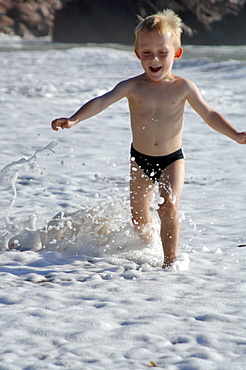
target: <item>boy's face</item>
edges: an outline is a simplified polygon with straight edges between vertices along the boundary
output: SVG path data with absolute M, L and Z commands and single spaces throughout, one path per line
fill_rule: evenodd
M 134 50 L 136 54 L 140 60 L 145 73 L 149 79 L 155 82 L 159 82 L 166 78 L 168 78 L 171 72 L 173 61 L 178 59 L 182 54 L 182 48 L 175 52 L 174 46 L 172 41 L 171 34 L 161 35 L 155 31 L 148 33 L 142 31 L 139 36 L 138 48 Z

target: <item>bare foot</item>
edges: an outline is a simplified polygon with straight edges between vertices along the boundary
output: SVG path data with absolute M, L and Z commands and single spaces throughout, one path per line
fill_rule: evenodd
M 174 258 L 168 257 L 164 257 L 164 262 L 162 266 L 162 268 L 166 268 L 171 267 L 173 263 L 176 259 L 176 257 Z

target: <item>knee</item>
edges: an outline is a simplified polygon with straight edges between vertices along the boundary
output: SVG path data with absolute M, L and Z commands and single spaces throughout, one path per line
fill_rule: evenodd
M 159 205 L 158 212 L 160 219 L 176 219 L 178 216 L 178 207 L 177 203 L 170 200 L 165 200 L 165 202 L 164 203 Z
M 142 215 L 136 212 L 132 212 L 132 222 L 135 228 L 138 228 L 149 224 L 150 222 L 151 224 L 151 216 L 149 215 Z

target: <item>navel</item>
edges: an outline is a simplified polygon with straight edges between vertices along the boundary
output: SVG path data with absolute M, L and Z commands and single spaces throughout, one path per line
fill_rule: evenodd
M 158 146 L 158 142 L 156 142 L 158 141 L 154 142 L 154 146 Z

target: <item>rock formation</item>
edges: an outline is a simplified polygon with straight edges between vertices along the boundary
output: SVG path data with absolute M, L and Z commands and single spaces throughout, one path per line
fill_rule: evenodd
M 145 16 L 166 8 L 170 8 L 180 15 L 184 23 L 183 43 L 198 44 L 229 44 L 236 45 L 245 44 L 246 36 L 246 0 L 0 0 L 0 32 L 19 35 L 23 37 L 52 35 L 54 41 L 80 43 L 111 43 L 132 44 L 134 40 L 134 29 L 137 23 L 137 15 Z
M 180 15 L 184 23 L 184 27 L 183 42 L 193 44 L 245 44 L 246 34 L 246 7 L 245 9 L 246 0 L 133 0 L 68 0 L 61 9 L 56 12 L 53 37 L 55 41 L 87 43 L 89 42 L 100 43 L 113 43 L 132 44 L 134 41 L 134 34 L 133 30 L 137 23 L 137 14 L 145 16 L 166 8 L 171 8 Z
M 40 0 L 0 0 L 0 32 L 18 35 L 22 37 L 39 36 L 46 36 L 51 34 L 53 29 L 55 10 L 59 9 L 62 5 L 62 0 L 50 0 L 46 1 Z

